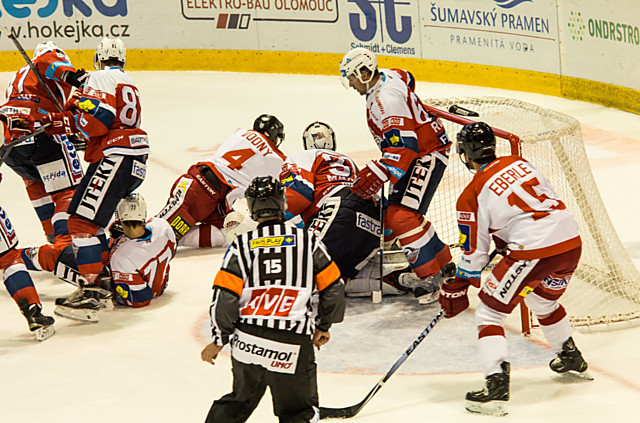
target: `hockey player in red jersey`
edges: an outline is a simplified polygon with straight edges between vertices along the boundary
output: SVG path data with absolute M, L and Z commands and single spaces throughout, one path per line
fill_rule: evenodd
M 16 248 L 18 244 L 18 236 L 5 211 L 0 206 L 0 270 L 2 270 L 4 284 L 7 290 L 14 300 L 27 320 L 30 331 L 35 333 L 36 339 L 43 340 L 54 334 L 53 318 L 42 314 L 42 306 L 37 291 L 21 257 L 20 251 Z M 0 129 L 3 139 L 3 144 L 7 144 L 13 138 L 33 132 L 33 120 L 29 115 L 21 114 L 8 114 L 0 113 Z M 0 182 L 3 177 L 0 173 Z
M 447 166 L 450 142 L 440 121 L 426 112 L 420 100 L 414 92 L 415 82 L 410 72 L 398 69 L 378 69 L 376 56 L 364 48 L 357 48 L 348 52 L 341 61 L 340 68 L 344 86 L 353 88 L 366 98 L 368 126 L 383 155 L 379 160 L 371 160 L 360 172 L 351 190 L 366 199 L 377 193 L 387 180 L 391 184 L 388 207 L 385 213 L 385 237 L 387 241 L 397 239 L 416 275 L 422 279 L 422 287 L 435 301 L 442 276 L 452 274 L 455 269 L 448 246 L 439 239 L 432 224 L 424 218 L 433 196 Z
M 13 148 L 5 161 L 23 180 L 30 200 L 36 212 L 49 243 L 70 241 L 67 225 L 67 209 L 72 196 L 83 175 L 82 167 L 74 145 L 76 138 L 71 138 L 67 135 L 51 135 L 43 133 Z M 80 88 L 88 74 L 82 69 L 77 69 L 72 66 L 66 53 L 51 41 L 38 45 L 35 50 L 32 61 L 34 66 L 39 72 L 55 98 L 51 98 L 49 94 L 28 65 L 24 65 L 15 75 L 7 89 L 7 101 L 0 109 L 10 112 L 20 111 L 31 115 L 38 125 L 44 115 L 59 112 L 57 104 L 65 104 L 74 87 Z
M 169 222 L 179 241 L 179 246 L 204 247 L 222 247 L 226 242 L 222 228 L 226 214 L 231 210 L 235 201 L 243 196 L 245 190 L 252 179 L 258 176 L 278 176 L 285 157 L 278 148 L 285 136 L 283 124 L 273 115 L 263 114 L 254 121 L 253 129 L 239 129 L 222 144 L 213 156 L 191 166 L 188 171 L 177 179 L 171 189 L 170 197 L 165 206 L 157 215 Z
M 565 291 L 576 268 L 581 254 L 581 240 L 576 222 L 545 176 L 530 163 L 518 156 L 495 157 L 496 142 L 493 130 L 486 123 L 478 122 L 464 126 L 457 137 L 458 152 L 468 168 L 475 172 L 475 176 L 459 197 L 456 208 L 463 252 L 455 277 L 448 280 L 442 285 L 439 300 L 447 318 L 455 317 L 469 306 L 467 291 L 470 284 L 479 288 L 481 271 L 489 261 L 489 250 L 491 239 L 504 256 L 492 271 L 479 292 L 480 303 L 476 309 L 479 347 L 486 383 L 483 389 L 466 393 L 466 409 L 473 412 L 498 415 L 506 414 L 505 404 L 509 399 L 510 366 L 507 360 L 507 346 L 504 328 L 506 317 L 522 300 L 536 316 L 545 337 L 557 355 L 550 363 L 551 370 L 560 374 L 569 371 L 581 373 L 587 371 L 587 365 L 572 338 L 572 329 L 565 309 L 558 301 Z
M 68 103 L 65 111 L 44 116 L 40 122 L 52 124 L 46 131 L 53 135 L 81 133 L 87 141 L 84 157 L 90 165 L 75 192 L 68 210 L 69 215 L 68 226 L 79 271 L 89 286 L 95 286 L 98 275 L 102 268 L 102 257 L 107 251 L 105 230 L 120 200 L 137 188 L 145 178 L 149 144 L 146 132 L 140 128 L 141 106 L 139 91 L 135 83 L 123 70 L 126 62 L 126 51 L 122 39 L 104 38 L 95 49 L 94 64 L 97 71 L 90 74 L 81 92 L 73 96 L 73 100 Z

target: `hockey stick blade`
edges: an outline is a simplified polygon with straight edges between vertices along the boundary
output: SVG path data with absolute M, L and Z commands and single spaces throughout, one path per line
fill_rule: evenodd
M 354 405 L 342 408 L 334 408 L 320 407 L 320 419 L 337 418 L 349 418 L 353 417 L 361 411 L 364 407 L 398 369 L 430 332 L 435 326 L 444 314 L 444 310 L 441 310 L 436 316 L 414 341 L 404 353 L 394 364 L 386 374 L 373 388 L 362 401 Z
M 472 110 L 464 108 L 460 106 L 453 104 L 455 105 L 450 106 L 448 111 L 451 113 L 461 116 L 472 117 L 479 117 L 478 113 Z

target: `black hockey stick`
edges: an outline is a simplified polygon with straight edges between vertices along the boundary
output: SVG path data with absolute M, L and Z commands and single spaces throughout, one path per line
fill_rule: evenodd
M 14 147 L 33 137 L 34 137 L 45 131 L 46 128 L 52 124 L 48 123 L 41 126 L 37 130 L 30 134 L 25 135 L 8 144 L 2 145 L 0 148 L 0 167 L 4 163 L 6 159 Z
M 461 116 L 472 117 L 479 117 L 478 113 L 472 110 L 464 108 L 460 106 L 453 104 L 455 105 L 450 106 L 448 111 L 451 113 Z
M 441 310 L 436 316 L 414 341 L 404 353 L 394 364 L 386 374 L 373 388 L 362 401 L 357 404 L 348 407 L 340 408 L 334 408 L 320 407 L 320 419 L 335 418 L 350 418 L 355 416 L 373 397 L 406 360 L 430 332 L 444 314 L 444 310 Z

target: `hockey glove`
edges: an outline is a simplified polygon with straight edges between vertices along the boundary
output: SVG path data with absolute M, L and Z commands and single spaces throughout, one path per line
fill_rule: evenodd
M 83 69 L 78 69 L 74 72 L 66 71 L 61 79 L 74 87 L 79 89 L 82 88 L 89 74 Z
M 4 113 L 0 114 L 0 118 L 5 124 L 5 135 L 6 141 L 8 144 L 9 139 L 16 139 L 34 132 L 34 118 L 28 114 L 17 112 L 15 113 Z
M 467 293 L 469 285 L 473 284 L 476 285 L 473 280 L 457 277 L 450 283 L 443 283 L 441 287 L 438 300 L 442 308 L 445 312 L 445 317 L 450 318 L 454 317 L 469 307 L 469 302 Z
M 72 134 L 67 137 L 68 139 L 73 145 L 76 151 L 84 151 L 86 148 L 86 142 L 76 134 Z
M 46 129 L 46 132 L 51 135 L 70 135 L 79 132 L 76 125 L 75 116 L 69 111 L 65 111 L 60 113 L 53 113 L 43 116 L 40 120 L 42 124 L 51 123 L 51 126 Z
M 364 199 L 370 199 L 378 192 L 385 182 L 389 180 L 389 177 L 387 169 L 377 161 L 371 160 L 359 173 L 358 178 L 355 182 L 351 191 L 358 195 Z

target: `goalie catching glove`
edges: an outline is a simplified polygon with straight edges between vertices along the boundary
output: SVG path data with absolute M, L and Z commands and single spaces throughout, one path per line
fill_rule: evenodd
M 51 135 L 71 135 L 79 132 L 76 124 L 75 117 L 69 110 L 59 113 L 53 113 L 43 116 L 41 119 L 42 124 L 50 123 L 52 125 L 46 129 L 46 132 Z
M 372 160 L 358 173 L 358 178 L 350 190 L 364 199 L 369 199 L 373 197 L 389 179 L 388 170 L 376 160 Z
M 479 288 L 480 282 L 476 279 L 465 279 L 457 276 L 450 281 L 444 280 L 440 290 L 438 301 L 445 312 L 445 317 L 450 318 L 454 317 L 469 307 L 469 303 L 467 291 L 469 286 L 472 285 Z

